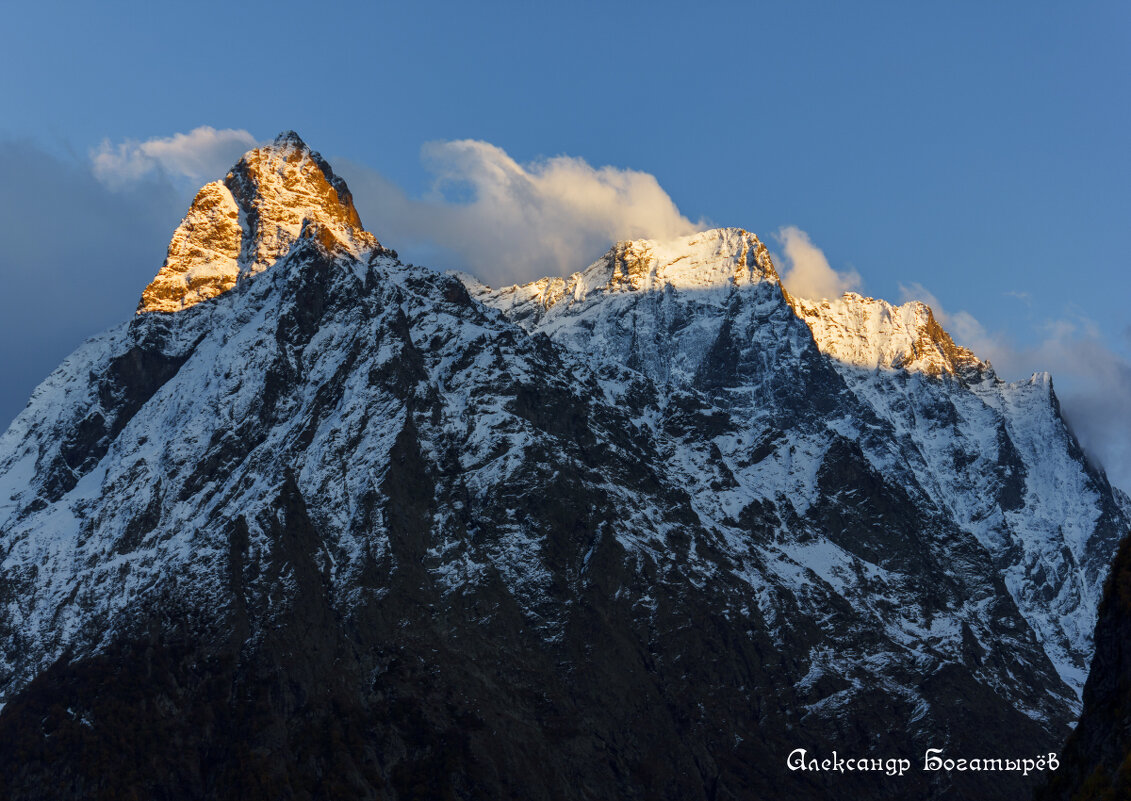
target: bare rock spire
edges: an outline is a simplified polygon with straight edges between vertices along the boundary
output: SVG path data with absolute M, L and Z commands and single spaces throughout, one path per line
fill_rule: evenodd
M 325 244 L 357 255 L 378 245 L 377 240 L 363 228 L 347 185 L 318 153 L 310 150 L 296 132 L 286 130 L 270 144 L 247 152 L 221 182 L 212 182 L 201 189 L 172 238 L 163 267 L 142 294 L 137 313 L 180 310 L 228 291 L 243 278 L 266 270 L 289 251 L 307 223 L 321 227 L 320 240 Z

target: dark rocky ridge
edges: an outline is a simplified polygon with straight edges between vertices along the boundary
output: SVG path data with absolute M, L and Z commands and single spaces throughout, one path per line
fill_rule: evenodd
M 1099 612 L 1095 638 L 1096 652 L 1084 691 L 1084 707 L 1078 724 L 1063 749 L 1062 767 L 1053 779 L 1038 795 L 1039 801 L 1114 801 L 1131 797 L 1131 535 L 1121 545 L 1113 564 Z

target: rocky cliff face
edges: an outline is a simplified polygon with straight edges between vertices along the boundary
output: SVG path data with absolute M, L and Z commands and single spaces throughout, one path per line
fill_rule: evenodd
M 296 136 L 288 135 L 244 158 L 223 183 L 204 189 L 171 244 L 163 295 L 132 320 L 84 344 L 46 380 L 0 442 L 0 793 L 13 798 L 441 798 L 1016 798 L 1029 784 L 1015 775 L 833 775 L 788 771 L 791 750 L 919 759 L 928 746 L 961 755 L 1054 750 L 1074 717 L 1098 584 L 1126 517 L 1125 500 L 1088 466 L 1060 419 L 1048 380 L 1009 385 L 944 350 L 956 370 L 915 370 L 915 359 L 865 365 L 840 358 L 782 287 L 764 246 L 749 232 L 725 228 L 670 243 L 624 242 L 582 274 L 499 290 L 403 264 L 361 229 L 345 186 Z M 197 267 L 223 277 L 200 293 L 187 276 Z
M 252 150 L 241 159 L 222 182 L 211 182 L 201 189 L 172 238 L 164 264 L 142 295 L 137 312 L 178 311 L 233 289 L 239 280 L 266 270 L 286 254 L 307 225 L 314 225 L 327 249 L 342 248 L 357 256 L 379 244 L 362 226 L 346 184 L 318 154 L 310 150 L 294 132 L 284 132 L 269 146 Z
M 957 346 L 935 319 L 931 309 L 923 302 L 913 301 L 898 307 L 878 299 L 863 297 L 855 293 L 847 293 L 839 299 L 814 301 L 802 298 L 790 298 L 794 310 L 809 326 L 822 351 L 840 363 L 868 369 L 903 370 L 939 377 L 945 375 L 956 376 L 972 381 L 983 377 L 989 367 L 967 349 Z

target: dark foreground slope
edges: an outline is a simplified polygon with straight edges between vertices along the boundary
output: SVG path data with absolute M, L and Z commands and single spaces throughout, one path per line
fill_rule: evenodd
M 1084 707 L 1079 723 L 1064 748 L 1063 767 L 1038 797 L 1044 801 L 1114 801 L 1131 798 L 1131 537 L 1122 543 L 1116 556 L 1100 607 L 1095 639 L 1095 657 L 1084 691 Z
M 318 205 L 348 202 L 348 190 L 293 136 L 242 161 L 227 197 L 216 184 L 184 226 L 150 301 L 179 311 L 150 311 L 84 344 L 42 385 L 0 444 L 0 797 L 15 799 L 632 798 L 705 799 L 1016 798 L 1032 789 L 1020 776 L 925 773 L 917 769 L 926 747 L 962 756 L 1026 756 L 1056 749 L 1073 717 L 1073 695 L 1008 586 L 996 557 L 927 493 L 904 461 L 908 440 L 860 401 L 786 304 L 771 265 L 742 261 L 748 283 L 724 289 L 728 316 L 710 336 L 690 384 L 667 383 L 640 364 L 593 361 L 475 301 L 457 279 L 406 265 L 356 229 L 356 215 Z M 917 767 L 902 777 L 789 772 L 785 759 L 797 747 L 816 754 L 910 758 Z M 192 237 L 215 223 L 226 234 L 202 249 Z M 696 298 L 670 289 L 665 314 Z

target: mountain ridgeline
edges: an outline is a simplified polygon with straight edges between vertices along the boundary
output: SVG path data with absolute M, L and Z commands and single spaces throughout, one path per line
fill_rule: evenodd
M 788 295 L 763 244 L 743 229 L 716 229 L 669 242 L 625 241 L 581 273 L 502 289 L 403 263 L 363 228 L 344 182 L 292 132 L 246 154 L 227 177 L 200 190 L 132 319 L 84 343 L 41 385 L 0 443 L 0 796 L 15 799 L 144 798 L 167 799 L 760 799 L 1019 799 L 1046 776 L 920 770 L 926 748 L 963 758 L 1032 757 L 1058 751 L 1074 722 L 1093 649 L 1091 636 L 1108 565 L 1131 521 L 1131 504 L 1085 457 L 1063 420 L 1048 375 L 1010 384 L 945 333 L 924 304 L 897 306 L 852 294 L 822 302 Z M 816 756 L 909 758 L 914 768 L 901 776 L 790 770 L 786 758 L 799 747 Z

